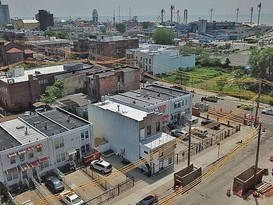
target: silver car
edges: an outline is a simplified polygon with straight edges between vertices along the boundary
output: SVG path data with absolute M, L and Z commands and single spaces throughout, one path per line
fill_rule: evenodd
M 104 174 L 112 172 L 112 165 L 109 163 L 101 159 L 99 160 L 93 160 L 90 165 L 90 169 L 94 169 L 99 171 L 103 173 Z
M 272 115 L 273 115 L 273 108 L 265 108 L 267 109 L 263 109 L 261 113 L 263 114 Z

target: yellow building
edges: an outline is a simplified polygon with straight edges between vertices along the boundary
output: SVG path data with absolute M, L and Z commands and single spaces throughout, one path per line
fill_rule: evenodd
M 39 21 L 35 20 L 30 20 L 16 19 L 12 19 L 12 23 L 15 29 L 20 30 L 35 30 L 35 29 L 39 28 Z

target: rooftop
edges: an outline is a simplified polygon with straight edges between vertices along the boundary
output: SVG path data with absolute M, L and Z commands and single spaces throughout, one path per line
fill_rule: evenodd
M 138 121 L 142 121 L 148 114 L 147 112 L 136 109 L 128 106 L 124 105 L 111 101 L 103 101 L 105 102 L 100 102 L 93 105 L 95 105 L 105 110 L 108 110 L 114 112 L 119 113 L 124 116 L 132 119 Z
M 19 142 L 14 138 L 6 131 L 2 128 L 2 123 L 0 126 L 0 150 L 11 148 L 15 146 L 21 145 L 20 142 Z
M 32 126 L 39 130 L 41 132 L 48 136 L 50 136 L 61 133 L 89 124 L 90 123 L 70 113 L 59 108 L 56 109 L 51 110 L 44 112 L 40 112 L 28 115 L 21 115 L 20 118 L 21 118 Z
M 61 39 L 51 38 L 53 39 L 45 40 L 30 41 L 26 41 L 25 44 L 28 45 L 40 46 L 45 45 L 60 44 L 70 44 L 70 41 L 66 39 Z
M 157 148 L 163 145 L 172 141 L 176 142 L 176 138 L 168 134 L 164 133 L 159 133 L 159 134 L 152 137 L 147 138 L 140 143 L 141 144 L 148 148 L 152 150 Z
M 21 21 L 24 23 L 27 24 L 35 23 L 39 23 L 39 21 L 31 19 L 26 19 Z
M 154 54 L 164 51 L 171 51 L 175 50 L 176 47 L 175 46 L 165 45 L 149 44 L 141 44 L 140 43 L 139 48 L 133 49 L 128 49 L 127 53 L 128 52 L 132 52 L 132 53 L 137 51 L 138 52 L 149 53 Z
M 15 48 L 10 48 L 12 49 L 9 49 L 6 53 L 12 54 L 13 53 L 23 53 L 23 51 L 19 49 Z
M 120 41 L 124 40 L 137 39 L 137 38 L 126 37 L 122 36 L 97 36 L 97 38 L 95 39 L 90 39 L 90 41 L 106 42 Z
M 128 104 L 133 104 L 140 107 L 148 107 L 156 105 L 160 103 L 168 101 L 168 100 L 189 94 L 189 92 L 163 86 L 155 85 L 149 85 L 147 87 L 133 91 L 130 91 L 125 93 L 121 93 L 110 97 L 113 101 L 124 102 Z
M 22 121 L 18 119 L 14 119 L 14 120 L 7 121 L 2 123 L 1 124 L 2 129 L 9 133 L 10 139 L 12 141 L 17 141 L 17 144 L 13 144 L 16 146 L 17 145 L 23 144 L 22 145 L 31 143 L 32 142 L 40 140 L 45 138 L 45 136 L 35 130 L 31 127 L 26 124 Z M 6 146 L 5 143 L 2 145 Z M 2 140 L 2 135 L 1 138 Z

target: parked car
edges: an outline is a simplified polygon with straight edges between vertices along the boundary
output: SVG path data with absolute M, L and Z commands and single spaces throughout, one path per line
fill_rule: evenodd
M 83 198 L 82 200 L 76 193 L 69 191 L 64 193 L 61 196 L 62 201 L 67 205 L 80 205 L 84 204 Z
M 144 198 L 135 205 L 152 205 L 157 203 L 158 201 L 158 196 L 154 195 L 150 195 Z
M 218 99 L 218 97 L 214 96 L 209 96 L 205 97 L 201 97 L 201 101 L 205 101 L 203 100 L 207 101 L 217 103 Z
M 218 122 L 210 119 L 206 119 L 202 121 L 201 122 L 201 126 L 205 126 L 211 129 L 215 129 L 216 130 L 220 129 L 220 125 L 222 125 Z
M 175 129 L 171 131 L 171 135 L 175 137 L 181 137 L 181 138 L 186 140 L 188 138 L 188 134 L 189 134 L 186 130 L 182 129 Z
M 45 179 L 45 184 L 49 190 L 55 194 L 55 193 L 59 193 L 63 191 L 64 191 L 64 186 L 62 182 L 63 181 L 61 181 L 55 176 L 50 176 Z
M 112 166 L 111 164 L 107 162 L 102 159 L 98 160 L 93 160 L 90 165 L 90 169 L 94 169 L 99 171 L 103 173 L 104 174 L 112 172 Z
M 192 130 L 192 134 L 197 136 L 200 137 L 205 137 L 209 134 L 208 133 L 207 129 L 206 129 L 199 127 L 192 127 L 191 132 Z
M 273 108 L 265 108 L 267 109 L 263 109 L 261 113 L 263 114 L 272 115 L 273 115 Z

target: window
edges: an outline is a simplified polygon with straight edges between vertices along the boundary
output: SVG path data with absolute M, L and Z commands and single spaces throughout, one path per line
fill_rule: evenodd
M 54 141 L 55 147 L 55 149 L 60 149 L 58 148 L 64 147 L 64 139 L 62 138 L 60 139 L 58 139 Z
M 187 99 L 185 99 L 185 107 L 187 104 Z
M 25 154 L 23 154 L 25 153 L 21 154 L 20 153 L 19 158 L 21 162 L 25 161 Z
M 42 146 L 41 146 L 37 148 L 37 154 L 38 156 L 42 155 Z
M 149 59 L 149 64 L 151 64 L 151 59 Z
M 85 145 L 81 146 L 81 149 L 82 153 L 85 153 Z
M 85 135 L 83 131 L 81 134 L 81 140 L 84 140 L 84 135 Z
M 159 157 L 162 157 L 164 154 L 164 152 L 160 152 Z
M 60 153 L 62 154 L 57 154 L 56 157 L 57 163 L 64 161 L 65 161 L 65 153 Z
M 11 157 L 10 160 L 10 164 L 15 164 L 16 162 L 16 157 Z
M 160 122 L 157 122 L 156 125 L 156 130 L 157 132 L 160 131 Z
M 149 126 L 151 125 L 147 126 L 146 130 L 147 132 L 147 136 L 151 135 L 151 126 Z
M 29 150 L 28 153 L 28 158 L 30 159 L 34 157 L 34 153 L 33 150 Z
M 88 143 L 86 146 L 86 151 L 90 151 L 90 145 Z
M 47 161 L 49 160 L 45 161 L 41 164 L 40 168 L 41 170 L 47 167 L 49 167 L 49 161 Z
M 6 172 L 7 176 L 7 180 L 10 181 L 18 178 L 18 172 L 17 171 L 14 171 L 10 172 Z
M 172 157 L 168 158 L 168 163 L 169 165 L 172 164 Z
M 184 106 L 184 100 L 182 100 L 182 106 Z
M 146 154 L 148 154 L 148 152 L 146 151 L 143 152 Z
M 85 131 L 85 138 L 88 139 L 89 138 L 89 134 L 88 131 Z
M 177 103 L 174 103 L 174 109 L 177 109 Z

